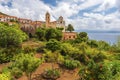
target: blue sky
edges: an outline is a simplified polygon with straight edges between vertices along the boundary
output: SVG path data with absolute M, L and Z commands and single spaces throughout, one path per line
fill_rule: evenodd
M 0 0 L 0 11 L 7 14 L 14 16 L 20 17 L 22 18 L 26 18 L 34 20 L 39 20 L 44 21 L 45 19 L 45 13 L 48 11 L 51 15 L 51 21 L 57 20 L 59 16 L 63 16 L 65 21 L 66 21 L 66 25 L 68 25 L 70 23 L 74 26 L 75 30 L 91 30 L 108 31 L 120 31 L 120 1 L 118 0 Z

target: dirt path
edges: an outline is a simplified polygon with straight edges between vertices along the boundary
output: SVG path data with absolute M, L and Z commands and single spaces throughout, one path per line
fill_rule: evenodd
M 1 71 L 1 70 L 9 65 L 11 63 L 3 63 L 5 64 L 0 64 L 0 73 Z

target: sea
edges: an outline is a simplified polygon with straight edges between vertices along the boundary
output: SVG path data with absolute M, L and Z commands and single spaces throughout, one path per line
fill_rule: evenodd
M 100 41 L 99 40 L 105 41 L 112 45 L 115 44 L 117 44 L 118 41 L 120 41 L 120 33 L 111 33 L 113 32 L 109 33 L 111 32 L 107 33 L 105 33 L 99 32 L 101 33 L 91 32 L 87 32 L 89 37 L 89 39 L 96 40 Z

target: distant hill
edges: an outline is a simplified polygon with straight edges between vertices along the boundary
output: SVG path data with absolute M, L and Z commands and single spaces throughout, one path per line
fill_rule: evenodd
M 0 15 L 3 15 L 8 16 L 8 15 L 1 12 L 0 11 Z

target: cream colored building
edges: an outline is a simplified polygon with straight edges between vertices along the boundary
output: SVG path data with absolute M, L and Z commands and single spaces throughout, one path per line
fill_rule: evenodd
M 64 21 L 62 16 L 59 17 L 58 20 L 51 22 L 50 19 L 51 21 L 50 15 L 47 11 L 45 18 L 46 17 L 45 21 L 46 19 L 45 24 L 46 22 L 46 28 L 63 28 L 63 33 L 65 30 L 65 21 Z

